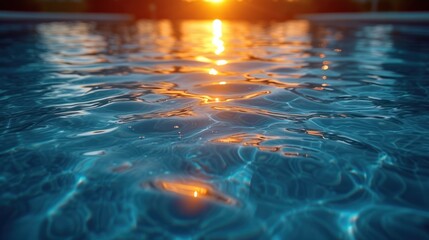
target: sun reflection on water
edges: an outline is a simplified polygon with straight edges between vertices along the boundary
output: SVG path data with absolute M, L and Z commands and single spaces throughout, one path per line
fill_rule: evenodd
M 209 74 L 212 75 L 218 75 L 218 71 L 216 69 L 212 68 L 209 70 Z
M 219 75 L 219 71 L 214 65 L 218 66 L 223 66 L 229 63 L 229 61 L 225 59 L 219 59 L 220 55 L 221 55 L 226 51 L 225 44 L 223 38 L 224 33 L 223 32 L 223 25 L 222 20 L 216 19 L 211 22 L 210 32 L 207 33 L 212 35 L 208 39 L 206 34 L 202 35 L 205 40 L 206 44 L 204 46 L 204 54 L 195 57 L 195 60 L 199 62 L 214 64 L 213 66 L 207 69 L 209 75 Z M 213 53 L 216 57 L 210 56 L 203 56 L 207 54 L 210 55 Z
M 175 180 L 159 180 L 152 182 L 145 183 L 141 186 L 148 188 L 147 187 L 175 194 L 190 199 L 195 199 L 212 201 L 222 203 L 222 204 L 233 205 L 237 204 L 236 200 L 224 194 L 208 184 L 187 179 L 177 179 Z
M 215 48 L 214 53 L 217 55 L 219 55 L 225 51 L 224 41 L 222 39 L 223 32 L 222 25 L 222 21 L 218 19 L 217 19 L 212 22 L 213 33 L 213 37 L 212 42 Z
M 104 29 L 97 25 L 54 23 L 44 24 L 37 28 L 40 43 L 46 50 L 29 69 L 33 71 L 38 66 L 46 76 L 36 85 L 29 85 L 26 98 L 36 103 L 37 114 L 22 112 L 23 116 L 32 116 L 29 122 L 10 120 L 8 124 L 11 138 L 40 147 L 51 154 L 51 142 L 55 140 L 80 162 L 76 172 L 100 180 L 105 186 L 72 180 L 70 193 L 65 193 L 48 213 L 48 217 L 63 215 L 74 209 L 78 200 L 83 212 L 78 216 L 85 229 L 87 214 L 97 215 L 97 209 L 92 212 L 93 198 L 80 198 L 93 193 L 104 196 L 125 193 L 133 198 L 112 204 L 123 204 L 136 213 L 141 226 L 164 217 L 174 230 L 179 221 L 197 221 L 190 217 L 199 214 L 207 228 L 200 228 L 203 233 L 215 228 L 224 229 L 234 222 L 218 222 L 222 213 L 234 219 L 236 213 L 269 226 L 265 219 L 277 219 L 279 210 L 295 218 L 292 206 L 299 206 L 310 214 L 315 205 L 319 210 L 338 213 L 347 210 L 331 223 L 352 237 L 359 231 L 357 222 L 361 217 L 354 207 L 373 203 L 372 192 L 384 186 L 372 185 L 372 176 L 383 184 L 385 179 L 395 177 L 389 172 L 373 172 L 382 162 L 392 167 L 396 160 L 377 141 L 398 134 L 404 120 L 388 109 L 401 110 L 400 104 L 394 104 L 399 88 L 385 85 L 402 79 L 394 68 L 400 59 L 389 59 L 389 64 L 383 62 L 392 52 L 393 40 L 389 42 L 391 29 L 383 30 L 373 38 L 371 28 L 353 46 L 336 44 L 320 48 L 318 30 L 304 22 L 267 24 L 239 23 L 232 21 L 178 21 L 143 21 L 132 27 L 127 34 Z M 147 191 L 141 196 L 129 183 L 142 181 Z M 210 209 L 212 203 L 222 203 L 219 216 Z M 383 133 L 376 139 L 372 134 L 367 140 L 361 132 Z M 307 222 L 299 212 L 296 218 L 301 225 Z M 337 202 L 350 204 L 337 210 Z M 9 105 L 20 109 L 25 102 Z M 23 173 L 34 177 L 41 172 Z M 135 225 L 134 216 L 126 227 Z M 58 139 L 52 139 L 52 132 L 58 133 Z M 15 136 L 15 129 L 26 130 Z M 83 194 L 76 195 L 76 185 Z M 368 57 L 369 61 L 362 61 L 362 56 Z M 39 189 L 52 190 L 44 185 Z M 181 210 L 189 215 L 176 214 Z M 129 211 L 119 209 L 128 216 Z M 157 212 L 154 219 L 149 215 Z
M 161 181 L 160 184 L 164 190 L 182 195 L 187 196 L 191 196 L 196 197 L 198 196 L 202 197 L 206 196 L 210 187 L 195 183 L 189 182 L 191 183 L 183 183 L 173 182 Z
M 216 65 L 220 66 L 225 65 L 229 62 L 226 60 L 217 60 L 216 63 Z

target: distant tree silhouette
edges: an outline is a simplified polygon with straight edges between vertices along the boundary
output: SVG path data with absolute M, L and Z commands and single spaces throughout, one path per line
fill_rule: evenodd
M 313 0 L 309 2 L 312 7 L 313 5 L 313 12 L 321 13 L 338 12 L 355 12 L 360 10 L 359 4 L 355 1 L 351 0 Z
M 36 11 L 40 10 L 39 5 L 36 1 L 32 0 L 0 0 L 0 10 L 4 10 L 21 11 Z

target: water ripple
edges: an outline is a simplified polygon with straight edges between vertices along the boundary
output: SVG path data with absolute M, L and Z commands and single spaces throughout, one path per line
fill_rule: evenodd
M 427 29 L 423 26 L 353 24 L 349 26 L 311 23 L 306 21 L 273 22 L 183 21 L 158 20 L 123 23 L 58 22 L 31 24 L 12 23 L 1 26 L 0 52 L 1 60 L 0 151 L 0 239 L 105 239 L 285 239 L 428 239 L 429 173 L 428 151 L 429 121 Z M 13 38 L 2 32 L 13 31 Z

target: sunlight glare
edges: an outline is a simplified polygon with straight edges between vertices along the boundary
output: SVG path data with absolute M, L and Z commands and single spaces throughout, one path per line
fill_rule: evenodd
M 222 0 L 205 0 L 205 2 L 216 3 L 221 3 L 224 1 Z
M 216 63 L 216 65 L 221 66 L 221 65 L 225 65 L 229 62 L 225 60 L 217 60 Z
M 212 75 L 217 75 L 218 73 L 218 71 L 216 69 L 212 68 L 209 70 L 209 74 Z
M 222 39 L 222 21 L 218 19 L 217 19 L 213 21 L 213 37 L 212 42 L 215 47 L 215 51 L 213 52 L 217 55 L 219 55 L 225 51 L 224 43 Z
M 164 181 L 163 181 L 162 180 L 161 184 L 163 188 L 167 191 L 175 193 L 186 196 L 191 196 L 196 197 L 200 196 L 202 197 L 207 195 L 210 190 L 209 186 L 205 186 L 200 184 L 196 184 L 192 182 L 186 183 Z

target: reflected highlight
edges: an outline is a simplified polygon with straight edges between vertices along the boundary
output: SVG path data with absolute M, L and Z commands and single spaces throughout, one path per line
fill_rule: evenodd
M 279 146 L 262 146 L 263 143 L 270 140 L 278 139 L 277 137 L 267 136 L 262 135 L 258 134 L 253 134 L 239 133 L 232 135 L 223 137 L 211 140 L 211 142 L 225 144 L 241 144 L 242 146 L 257 147 L 260 151 L 271 152 L 276 152 L 280 151 L 281 147 Z
M 226 60 L 217 60 L 216 63 L 216 65 L 220 66 L 225 65 L 229 62 Z
M 164 190 L 175 193 L 180 195 L 197 197 L 199 196 L 203 197 L 207 195 L 209 187 L 207 186 L 198 185 L 195 183 L 190 182 L 189 184 L 174 182 L 160 181 L 159 183 L 162 187 Z
M 222 39 L 222 21 L 218 19 L 214 20 L 212 25 L 213 37 L 212 42 L 215 48 L 214 53 L 217 55 L 219 55 L 225 51 L 224 43 Z
M 218 75 L 218 71 L 216 69 L 212 68 L 209 70 L 209 74 L 212 75 Z
M 141 186 L 147 187 L 171 193 L 184 197 L 195 199 L 205 200 L 212 201 L 224 204 L 232 205 L 236 205 L 238 203 L 235 199 L 231 198 L 216 190 L 210 185 L 192 180 L 159 180 L 152 182 L 146 183 Z

